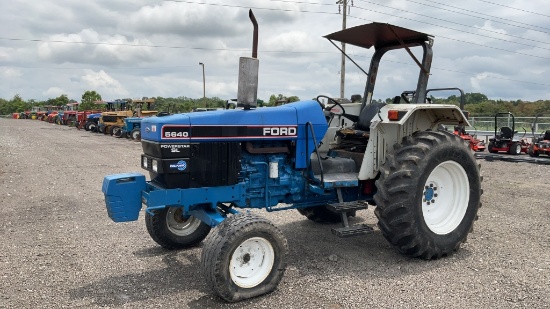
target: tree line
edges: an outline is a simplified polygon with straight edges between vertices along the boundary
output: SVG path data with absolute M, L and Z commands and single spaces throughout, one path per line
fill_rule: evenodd
M 154 99 L 155 102 L 151 108 L 160 111 L 167 111 L 173 113 L 180 113 L 192 111 L 196 108 L 225 108 L 228 101 L 218 97 L 194 98 L 183 96 L 173 98 L 171 97 L 159 97 L 141 98 L 144 99 Z M 41 101 L 33 99 L 25 100 L 17 93 L 13 98 L 8 100 L 0 98 L 0 115 L 6 115 L 30 110 L 34 107 L 44 107 L 49 106 L 62 107 L 69 103 L 73 103 L 78 102 L 73 99 L 69 99 L 67 95 L 63 94 L 57 97 Z M 89 90 L 84 92 L 80 99 L 78 110 L 88 110 L 99 109 L 95 102 L 102 100 L 102 96 L 97 92 L 93 90 Z M 285 96 L 281 94 L 277 95 L 273 94 L 268 101 L 258 100 L 258 106 L 273 106 L 278 105 L 282 102 L 287 103 L 301 100 L 296 96 Z M 132 102 L 132 98 L 122 98 L 121 101 Z
M 493 100 L 481 93 L 466 93 L 464 96 L 465 110 L 469 111 L 471 116 L 479 117 L 484 116 L 493 116 L 498 112 L 511 112 L 516 116 L 534 116 L 542 113 L 550 116 L 550 100 L 538 100 L 533 102 L 521 100 Z M 227 100 L 216 97 L 202 98 L 197 99 L 184 96 L 176 97 L 162 97 L 158 96 L 149 98 L 155 99 L 155 103 L 152 108 L 159 111 L 165 111 L 176 113 L 189 112 L 196 108 L 204 107 L 211 108 L 225 108 Z M 8 100 L 0 98 L 0 115 L 7 115 L 13 113 L 29 110 L 33 107 L 48 106 L 63 106 L 69 103 L 78 102 L 73 99 L 69 99 L 67 95 L 63 94 L 55 98 L 51 98 L 43 101 L 34 100 L 34 99 L 25 100 L 18 94 Z M 95 91 L 91 90 L 84 93 L 80 99 L 79 110 L 98 109 L 94 102 L 102 100 L 101 95 Z M 282 94 L 272 94 L 267 101 L 262 100 L 258 100 L 258 106 L 273 106 L 298 101 L 301 99 L 296 96 L 286 96 Z M 452 104 L 460 106 L 460 97 L 456 95 L 452 95 L 446 98 L 430 96 L 432 102 L 438 104 Z M 394 100 L 388 97 L 386 100 L 378 99 L 373 101 L 390 103 Z M 126 98 L 122 100 L 131 101 L 131 98 Z

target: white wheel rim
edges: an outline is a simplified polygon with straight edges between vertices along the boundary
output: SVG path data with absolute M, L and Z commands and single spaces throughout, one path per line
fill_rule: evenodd
M 169 231 L 178 236 L 187 236 L 191 234 L 196 231 L 199 226 L 201 222 L 200 220 L 191 216 L 185 219 L 182 215 L 182 208 L 178 207 L 172 207 L 168 209 L 166 217 L 167 226 Z
M 422 211 L 425 222 L 429 229 L 436 234 L 443 235 L 447 234 L 455 230 L 462 221 L 467 211 L 469 200 L 469 184 L 467 175 L 463 167 L 455 161 L 447 161 L 438 165 L 430 174 L 423 189 L 422 200 Z
M 264 281 L 270 273 L 274 264 L 275 255 L 273 247 L 269 241 L 264 238 L 258 237 L 254 237 L 246 240 L 237 247 L 231 256 L 229 268 L 229 271 L 231 279 L 236 285 L 242 288 L 252 288 L 258 285 Z

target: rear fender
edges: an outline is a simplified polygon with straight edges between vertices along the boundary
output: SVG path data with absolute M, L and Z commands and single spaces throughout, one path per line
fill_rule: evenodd
M 460 109 L 460 108 L 454 105 L 430 104 L 388 104 L 380 109 L 379 113 L 375 115 L 371 122 L 370 137 L 366 148 L 358 178 L 361 180 L 374 179 L 378 174 L 379 168 L 385 161 L 385 157 L 388 152 L 395 145 L 401 142 L 405 136 L 410 136 L 417 131 L 436 130 L 440 129 L 440 125 L 449 126 L 461 125 L 464 126 L 470 126 L 469 122 Z M 396 111 L 399 119 L 391 121 L 388 117 L 389 111 Z

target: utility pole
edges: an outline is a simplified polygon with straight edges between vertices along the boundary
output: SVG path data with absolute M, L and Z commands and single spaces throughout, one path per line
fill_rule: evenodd
M 340 96 L 341 98 L 345 98 L 345 60 L 346 58 L 344 54 L 346 50 L 345 47 L 345 43 L 341 43 L 342 45 L 341 65 L 341 69 L 340 71 L 341 75 L 340 86 Z M 347 4 L 349 0 L 339 0 L 335 3 L 343 6 L 343 13 L 342 30 L 346 29 Z
M 206 105 L 205 88 L 205 78 L 204 63 L 200 62 L 199 61 L 199 65 L 203 66 L 202 67 L 203 84 L 203 102 L 205 106 L 206 107 L 207 107 Z

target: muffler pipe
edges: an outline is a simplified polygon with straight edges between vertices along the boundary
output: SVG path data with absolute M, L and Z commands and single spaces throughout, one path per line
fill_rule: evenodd
M 237 106 L 246 109 L 255 108 L 257 105 L 258 77 L 259 69 L 259 61 L 257 58 L 258 32 L 258 25 L 252 10 L 249 10 L 249 17 L 254 27 L 253 40 L 252 57 L 241 57 L 239 60 L 239 74 L 238 83 Z
M 258 36 L 258 24 L 253 13 L 251 9 L 249 11 L 249 17 L 252 23 L 254 28 L 253 33 L 253 41 L 252 54 L 252 58 L 257 58 L 257 54 Z

